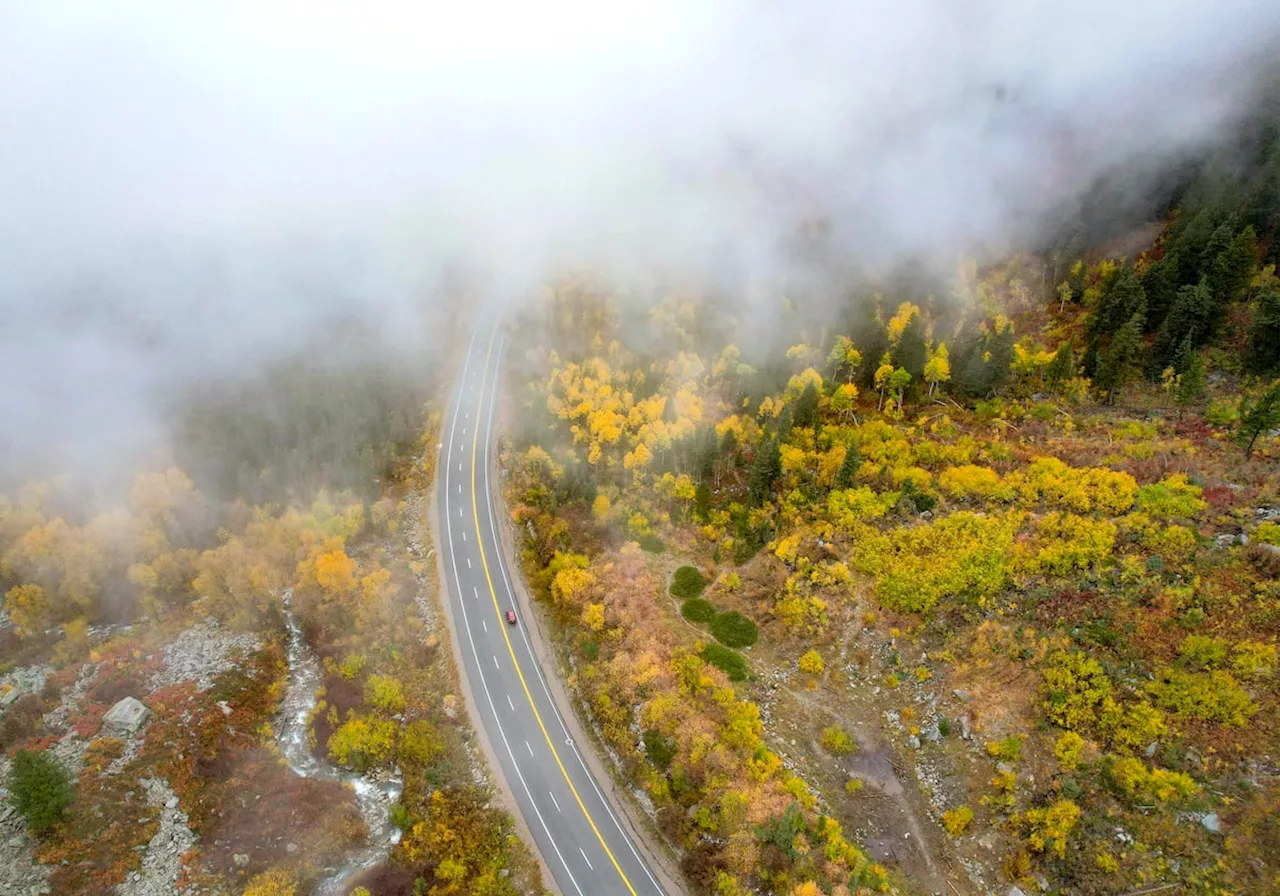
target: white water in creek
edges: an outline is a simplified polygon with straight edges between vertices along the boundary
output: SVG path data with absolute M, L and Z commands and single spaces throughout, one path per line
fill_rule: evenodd
M 301 777 L 340 782 L 351 786 L 360 812 L 368 830 L 368 845 L 356 850 L 339 865 L 327 866 L 325 876 L 313 891 L 318 896 L 337 896 L 346 892 L 344 884 L 357 874 L 380 861 L 400 838 L 401 832 L 390 820 L 390 808 L 398 799 L 402 790 L 402 780 L 398 774 L 360 775 L 346 771 L 315 757 L 309 742 L 309 720 L 317 702 L 316 692 L 322 681 L 322 668 L 318 658 L 303 637 L 300 625 L 290 606 L 291 592 L 284 592 L 283 604 L 289 635 L 288 660 L 290 681 L 277 718 L 277 743 L 290 768 Z

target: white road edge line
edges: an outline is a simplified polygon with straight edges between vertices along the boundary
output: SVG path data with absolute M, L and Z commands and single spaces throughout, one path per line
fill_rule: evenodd
M 566 724 L 555 701 L 551 695 L 540 665 L 526 634 L 521 626 L 520 635 L 529 655 L 533 660 L 532 665 L 541 684 L 545 696 L 583 772 L 622 838 L 657 892 L 665 895 L 664 890 L 649 870 L 647 862 L 640 857 L 631 838 L 619 821 L 568 733 Z M 487 420 L 481 423 L 486 426 L 484 434 L 485 447 L 483 455 L 486 461 L 483 465 L 485 486 L 484 490 L 490 527 L 498 548 L 495 553 L 496 562 L 509 598 L 514 606 L 514 590 L 511 584 L 498 535 L 489 480 L 488 460 L 490 456 L 493 414 L 496 405 L 497 377 L 504 345 L 500 334 L 493 384 L 495 399 L 490 405 Z
M 584 896 L 547 825 L 540 812 L 516 761 L 505 732 L 498 718 L 483 672 L 468 622 L 464 602 L 459 600 L 459 607 L 463 613 L 464 628 L 468 633 L 468 638 L 476 666 L 487 701 L 514 769 L 538 820 L 578 895 Z M 451 564 L 453 568 L 455 584 L 460 584 L 455 553 L 450 549 Z M 446 512 L 445 517 L 447 534 L 451 543 L 451 525 Z M 452 426 L 456 428 L 458 412 L 460 407 L 460 402 L 455 407 L 454 419 Z M 471 348 L 464 364 L 463 378 L 470 362 Z M 445 468 L 446 483 L 445 494 L 447 490 L 449 472 L 447 462 Z M 472 340 L 473 347 L 477 333 L 473 333 Z

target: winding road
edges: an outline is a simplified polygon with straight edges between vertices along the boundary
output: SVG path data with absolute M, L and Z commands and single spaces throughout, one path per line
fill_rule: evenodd
M 489 480 L 491 442 L 503 343 L 502 332 L 493 326 L 478 328 L 471 340 L 453 398 L 440 450 L 437 483 L 445 584 L 465 674 L 482 727 L 514 799 L 558 890 L 566 896 L 666 895 L 587 766 L 553 698 L 526 633 L 524 618 L 509 626 L 504 614 L 518 604 L 500 545 Z

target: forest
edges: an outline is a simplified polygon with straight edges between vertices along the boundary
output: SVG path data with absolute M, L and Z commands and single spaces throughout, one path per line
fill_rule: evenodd
M 430 409 L 432 374 L 420 368 L 416 385 L 401 364 L 357 365 L 330 359 L 269 367 L 238 382 L 208 383 L 184 403 L 175 451 L 202 484 L 177 467 L 137 475 L 125 504 L 91 512 L 71 479 L 34 483 L 0 504 L 0 570 L 4 599 L 0 673 L 0 779 L 30 834 L 6 841 L 15 881 L 58 893 L 219 892 L 288 896 L 331 883 L 342 858 L 359 850 L 371 833 L 348 783 L 296 774 L 281 751 L 282 702 L 289 686 L 287 609 L 320 663 L 318 699 L 307 720 L 307 749 L 321 761 L 373 781 L 403 781 L 389 812 L 396 841 L 378 861 L 340 881 L 340 893 L 468 894 L 541 893 L 540 872 L 506 811 L 492 805 L 492 784 L 474 747 L 436 598 L 435 566 L 423 508 L 433 478 L 438 411 Z M 151 714 L 141 732 L 120 732 L 103 723 L 110 709 L 124 696 L 140 699 Z
M 1273 124 L 1247 132 L 1238 147 L 1179 174 L 1154 226 L 1112 221 L 1128 251 L 1110 251 L 1105 233 L 1083 246 L 1079 230 L 1052 246 L 983 265 L 963 261 L 944 285 L 895 278 L 858 287 L 840 301 L 801 290 L 778 297 L 764 326 L 720 297 L 674 292 L 642 308 L 585 277 L 563 280 L 512 325 L 510 427 L 503 447 L 512 517 L 523 535 L 523 567 L 556 627 L 577 702 L 696 893 L 993 892 L 997 891 L 1259 893 L 1280 889 L 1276 726 L 1280 570 L 1280 144 Z

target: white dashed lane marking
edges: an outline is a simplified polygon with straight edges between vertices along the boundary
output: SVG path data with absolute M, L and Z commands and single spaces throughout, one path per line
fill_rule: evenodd
M 496 655 L 493 655 L 493 660 L 495 667 L 495 669 L 499 669 L 500 670 L 499 664 Z
M 594 870 L 592 864 L 586 855 L 585 851 L 580 847 L 579 850 L 584 860 L 587 864 L 590 870 Z
M 553 793 L 549 792 L 549 795 L 558 812 L 562 811 Z
M 514 713 L 514 704 L 510 695 L 506 695 L 510 708 Z
M 532 748 L 526 739 L 525 745 L 528 752 L 531 757 L 534 755 Z

